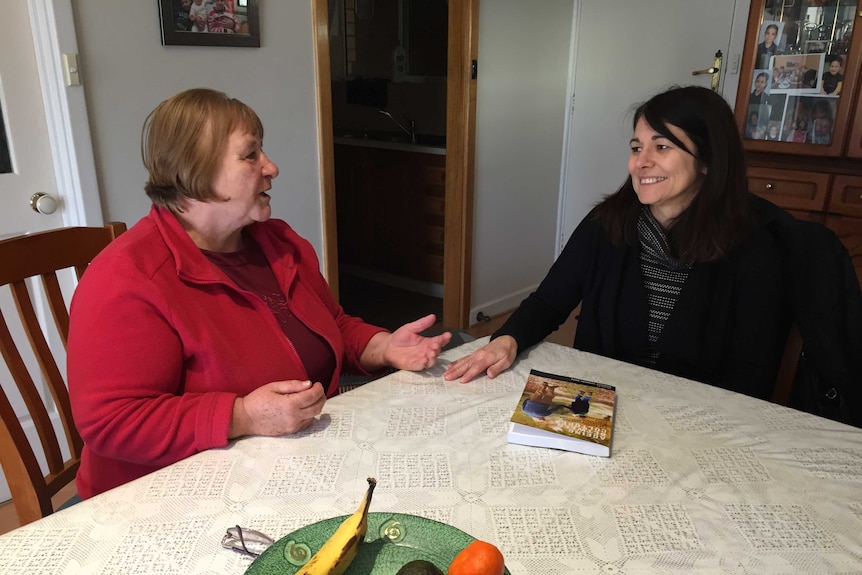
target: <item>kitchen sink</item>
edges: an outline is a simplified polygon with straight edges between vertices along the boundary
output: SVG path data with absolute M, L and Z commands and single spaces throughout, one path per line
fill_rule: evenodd
M 445 136 L 425 134 L 417 134 L 415 143 L 407 133 L 374 131 L 352 130 L 337 130 L 333 133 L 335 137 L 368 140 L 421 146 L 438 147 L 445 147 Z

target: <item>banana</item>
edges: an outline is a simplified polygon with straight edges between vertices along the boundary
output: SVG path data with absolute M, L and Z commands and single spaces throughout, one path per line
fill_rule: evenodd
M 344 573 L 357 554 L 367 532 L 367 516 L 373 492 L 376 485 L 376 479 L 368 477 L 369 486 L 357 510 L 345 520 L 325 543 L 295 575 L 340 575 Z

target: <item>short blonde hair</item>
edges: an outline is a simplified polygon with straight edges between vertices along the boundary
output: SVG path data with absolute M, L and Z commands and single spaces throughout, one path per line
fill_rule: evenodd
M 150 113 L 144 123 L 141 146 L 143 161 L 148 173 L 145 190 L 154 205 L 178 209 L 180 201 L 185 198 L 201 201 L 210 201 L 217 198 L 212 189 L 212 183 L 220 164 L 225 147 L 230 136 L 237 128 L 243 128 L 263 140 L 263 126 L 257 114 L 244 103 L 216 90 L 198 88 L 184 91 L 164 101 Z

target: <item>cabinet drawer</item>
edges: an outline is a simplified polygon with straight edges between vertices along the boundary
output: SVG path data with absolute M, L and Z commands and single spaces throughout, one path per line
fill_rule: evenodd
M 431 166 L 423 166 L 420 170 L 420 181 L 421 183 L 433 186 L 445 186 L 445 167 Z
M 443 198 L 431 197 L 427 196 L 422 198 L 421 205 L 423 214 L 441 215 L 445 215 L 445 202 Z
M 767 199 L 783 208 L 787 209 L 820 211 L 825 209 L 831 175 L 814 172 L 784 170 L 756 167 L 748 168 L 749 191 Z
M 853 263 L 861 287 L 862 285 L 862 219 L 856 218 L 833 216 L 827 216 L 826 221 L 826 226 L 834 231 L 848 250 Z
M 433 226 L 422 226 L 420 233 L 420 237 L 424 245 L 444 246 L 444 228 Z
M 862 177 L 838 175 L 834 179 L 829 205 L 829 211 L 833 213 L 858 217 L 862 218 Z
M 417 267 L 416 274 L 420 280 L 428 281 L 438 283 L 443 283 L 443 278 L 444 260 L 442 255 L 428 254 L 422 254 L 416 261 Z

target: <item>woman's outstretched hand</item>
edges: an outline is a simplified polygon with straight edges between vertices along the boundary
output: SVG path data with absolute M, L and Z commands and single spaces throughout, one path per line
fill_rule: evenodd
M 443 375 L 445 380 L 452 381 L 460 378 L 461 383 L 466 383 L 479 376 L 485 374 L 492 379 L 510 367 L 516 357 L 518 349 L 515 339 L 510 336 L 505 335 L 497 338 L 470 354 L 451 363 Z
M 360 361 L 365 369 L 372 371 L 388 366 L 404 370 L 417 371 L 433 367 L 442 349 L 451 340 L 451 333 L 447 332 L 431 337 L 425 337 L 419 334 L 434 325 L 436 318 L 433 313 L 413 322 L 405 324 L 392 333 L 377 333 L 369 342 L 362 354 Z

